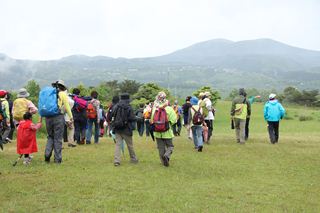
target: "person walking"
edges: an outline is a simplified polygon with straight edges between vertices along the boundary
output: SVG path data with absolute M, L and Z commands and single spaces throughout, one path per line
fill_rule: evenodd
M 30 112 L 26 112 L 23 116 L 23 121 L 22 119 L 19 123 L 19 127 L 17 131 L 17 153 L 21 155 L 24 155 L 24 159 L 23 163 L 24 165 L 28 165 L 30 164 L 32 159 L 30 155 L 30 154 L 34 153 L 38 151 L 36 139 L 36 131 L 40 129 L 42 125 L 42 119 L 40 118 L 38 123 L 36 124 L 32 123 L 32 115 Z
M 7 96 L 7 100 L 9 105 L 10 119 L 10 131 L 8 135 L 8 142 L 11 142 L 13 139 L 13 134 L 15 129 L 15 125 L 14 123 L 12 111 L 13 107 L 13 101 L 11 99 L 11 95 L 8 91 Z
M 239 96 L 235 98 L 232 102 L 231 111 L 230 110 L 231 118 L 234 121 L 237 143 L 244 144 L 245 142 L 245 130 L 246 118 L 251 115 L 251 106 L 248 100 L 244 97 L 245 93 L 245 89 L 241 88 L 239 90 Z
M 203 130 L 202 126 L 204 122 L 203 111 L 202 106 L 201 108 L 198 104 L 198 100 L 196 97 L 192 97 L 190 100 L 190 102 L 192 105 L 190 109 L 189 110 L 189 114 L 188 127 L 191 128 L 193 137 L 194 147 L 194 148 L 198 150 L 198 152 L 202 152 L 203 146 Z
M 145 108 L 144 109 L 143 113 L 144 117 L 145 124 L 146 134 L 146 138 L 150 136 L 151 127 L 150 125 L 150 121 L 153 105 L 153 103 L 151 102 L 149 103 L 147 103 Z
M 182 106 L 183 114 L 183 125 L 186 127 L 188 123 L 189 108 L 192 106 L 190 102 L 191 96 L 187 96 L 185 102 Z
M 173 141 L 174 135 L 172 129 L 172 125 L 176 122 L 177 118 L 176 114 L 172 107 L 168 105 L 168 101 L 166 98 L 166 93 L 162 91 L 161 90 L 156 97 L 154 104 L 150 121 L 151 123 L 154 127 L 154 137 L 156 138 L 157 146 L 159 153 L 160 160 L 163 165 L 167 167 L 169 166 L 169 161 L 173 152 L 174 148 Z M 163 112 L 163 108 L 165 111 L 165 116 L 164 118 L 167 123 L 163 123 L 162 117 L 160 111 Z M 159 130 L 163 128 L 157 128 L 158 124 L 160 125 L 158 126 L 165 124 L 166 128 L 161 131 Z
M 72 108 L 72 112 L 74 123 L 74 137 L 77 144 L 82 145 L 85 143 L 86 131 L 87 120 L 86 109 L 78 104 L 74 104 L 74 105 Z M 80 92 L 81 92 L 78 88 L 74 88 L 72 92 L 72 93 L 75 97 L 74 96 L 74 100 L 78 100 L 79 97 L 80 99 Z
M 271 144 L 273 144 L 278 143 L 279 137 L 279 121 L 283 118 L 285 114 L 285 110 L 281 104 L 276 98 L 276 94 L 271 93 L 269 96 L 269 100 L 265 103 L 264 108 L 264 119 L 267 121 L 268 125 L 268 131 Z
M 175 136 L 180 136 L 181 128 L 182 127 L 181 122 L 182 109 L 181 106 L 178 105 L 178 100 L 175 100 L 174 103 L 173 107 L 172 107 L 175 112 L 177 117 L 177 121 L 176 122 L 173 126 L 173 132 Z
M 249 138 L 249 128 L 250 120 L 250 116 L 247 116 L 246 120 L 245 131 L 245 140 L 248 140 Z M 248 100 L 250 104 L 251 107 L 252 105 L 256 100 L 257 99 L 261 98 L 259 97 L 261 96 L 250 96 L 248 99 Z M 248 98 L 247 97 L 247 94 L 245 91 L 244 97 Z
M 100 119 L 99 115 L 100 101 L 96 98 L 98 98 L 98 94 L 96 91 L 92 91 L 91 94 L 92 101 L 89 101 L 87 108 L 87 124 L 88 126 L 86 134 L 86 144 L 91 144 L 92 130 L 94 124 L 94 142 L 95 144 L 99 143 L 99 134 L 100 130 L 99 123 Z
M 140 104 L 139 107 L 139 108 L 135 113 L 137 121 L 137 128 L 139 136 L 141 136 L 142 138 L 144 131 L 144 118 L 143 114 L 144 108 L 144 104 Z
M 138 160 L 134 150 L 133 143 L 133 133 L 134 123 L 136 120 L 133 110 L 130 104 L 130 97 L 128 93 L 124 93 L 120 95 L 120 99 L 119 103 L 113 106 L 111 123 L 112 129 L 113 134 L 115 134 L 115 139 L 116 143 L 114 157 L 114 166 L 120 166 L 121 160 L 121 146 L 124 140 L 127 145 L 130 157 L 130 163 L 138 163 Z
M 207 113 L 207 114 L 204 119 L 205 119 L 206 126 L 208 127 L 208 133 L 207 144 L 210 144 L 210 139 L 213 133 L 213 129 L 214 113 L 214 109 L 212 105 L 211 97 L 211 93 L 210 92 L 206 92 L 204 93 L 203 102 L 204 104 L 203 108 L 206 109 Z
M 10 115 L 9 104 L 7 100 L 7 96 L 8 92 L 5 90 L 0 90 L 0 146 L 1 150 L 3 148 L 2 144 L 7 144 L 5 143 L 11 142 L 9 138 L 8 137 L 10 133 L 11 128 L 10 121 Z
M 69 102 L 68 97 L 65 91 L 67 88 L 63 80 L 59 80 L 51 84 L 57 91 L 57 97 L 58 106 L 60 113 L 53 116 L 47 117 L 45 118 L 46 124 L 46 128 L 48 136 L 47 137 L 47 142 L 45 150 L 45 162 L 49 163 L 53 150 L 54 152 L 54 162 L 58 164 L 62 163 L 62 145 L 64 126 L 65 121 L 64 119 L 64 115 L 62 111 L 65 110 L 69 117 L 72 122 L 73 118 Z M 41 91 L 40 93 L 39 104 L 41 100 Z M 39 107 L 40 115 L 42 109 Z

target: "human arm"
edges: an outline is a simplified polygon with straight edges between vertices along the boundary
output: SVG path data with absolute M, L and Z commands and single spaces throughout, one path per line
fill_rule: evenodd
M 29 110 L 30 113 L 32 114 L 36 114 L 38 111 L 37 107 L 30 101 L 28 101 L 27 106 Z
M 59 97 L 62 103 L 62 106 L 64 106 L 65 110 L 69 117 L 71 121 L 73 120 L 73 116 L 71 111 L 71 107 L 70 106 L 68 97 L 66 93 L 64 92 L 59 92 Z
M 279 103 L 280 116 L 281 120 L 283 118 L 285 114 L 285 110 L 281 104 Z

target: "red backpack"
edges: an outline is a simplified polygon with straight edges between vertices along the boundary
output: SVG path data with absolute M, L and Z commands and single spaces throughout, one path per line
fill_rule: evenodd
M 203 121 L 204 123 L 204 118 L 200 111 L 201 109 L 201 108 L 200 106 L 198 110 L 194 110 L 196 109 L 193 107 L 191 108 L 193 109 L 195 113 L 193 117 L 192 121 L 194 125 L 202 125 Z
M 170 128 L 168 119 L 167 114 L 165 108 L 161 107 L 163 108 L 157 108 L 155 111 L 153 119 L 154 129 L 155 132 L 166 132 Z
M 86 112 L 87 110 L 87 116 L 89 119 L 93 119 L 97 118 L 97 113 L 96 109 L 92 103 L 93 102 L 89 102 L 87 106 Z

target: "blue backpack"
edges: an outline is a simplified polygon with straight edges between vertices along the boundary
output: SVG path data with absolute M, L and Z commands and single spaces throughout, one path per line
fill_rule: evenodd
M 57 89 L 53 87 L 46 87 L 42 89 L 39 94 L 39 100 L 38 105 L 39 109 L 39 113 L 41 117 L 52 117 L 61 114 L 58 105 L 58 96 Z

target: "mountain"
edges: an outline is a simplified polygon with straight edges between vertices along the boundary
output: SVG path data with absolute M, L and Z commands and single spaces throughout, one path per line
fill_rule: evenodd
M 176 94 L 186 94 L 203 85 L 209 85 L 225 93 L 234 88 L 243 87 L 252 87 L 260 89 L 282 89 L 289 85 L 305 89 L 319 88 L 320 82 L 320 52 L 295 47 L 269 39 L 250 40 L 235 42 L 223 39 L 215 39 L 198 43 L 166 55 L 156 57 L 128 59 L 124 58 L 114 58 L 103 56 L 90 57 L 85 55 L 74 55 L 62 58 L 58 60 L 41 61 L 13 59 L 4 54 L 0 54 L 0 71 L 1 77 L 0 82 L 1 88 L 17 89 L 25 85 L 27 80 L 34 79 L 42 85 L 46 85 L 58 79 L 63 79 L 70 85 L 76 85 L 81 82 L 87 85 L 95 85 L 102 81 L 132 79 L 142 82 L 156 82 L 163 86 L 171 88 Z

